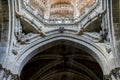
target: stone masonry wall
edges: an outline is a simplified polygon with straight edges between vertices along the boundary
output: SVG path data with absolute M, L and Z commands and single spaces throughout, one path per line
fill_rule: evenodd
M 112 0 L 113 5 L 112 3 L 113 10 L 112 8 L 113 14 L 113 22 L 114 28 L 115 42 L 115 46 L 117 47 L 115 47 L 118 54 L 119 60 L 120 58 L 120 0 Z M 119 61 L 119 63 L 120 63 L 120 62 Z

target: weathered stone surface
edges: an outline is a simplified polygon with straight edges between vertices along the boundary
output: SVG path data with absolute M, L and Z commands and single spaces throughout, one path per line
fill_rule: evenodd
M 93 0 L 74 0 L 60 0 L 0 0 L 0 57 L 0 80 L 18 80 L 27 78 L 35 79 L 50 80 L 59 79 L 57 80 L 66 79 L 72 79 L 73 75 L 75 76 L 74 80 L 103 80 L 105 74 L 105 80 L 119 80 L 120 78 L 120 20 L 120 0 L 112 0 L 113 5 L 111 10 L 110 0 L 94 0 L 95 1 L 93 5 L 89 5 Z M 64 18 L 69 17 L 71 13 L 71 9 L 74 13 L 72 16 L 76 18 L 69 19 Z M 40 3 L 35 3 L 32 8 L 28 1 L 39 2 Z M 60 70 L 64 70 L 63 72 L 54 74 L 52 71 L 58 72 Z M 113 11 L 113 16 L 111 19 L 110 14 L 111 16 L 110 10 Z M 53 14 L 54 11 L 49 8 L 56 8 L 57 8 Z M 52 16 L 54 19 L 50 19 L 52 14 L 57 16 Z M 43 8 L 46 12 L 41 12 Z M 57 9 L 62 9 L 65 11 L 57 10 Z M 64 10 L 65 7 L 69 10 Z M 86 1 L 83 4 L 82 1 Z M 50 1 L 52 6 L 50 7 Z M 79 4 L 76 2 L 82 2 Z M 74 7 L 78 5 L 82 6 Z M 83 14 L 85 16 L 79 16 Z M 113 20 L 113 23 L 109 23 Z M 57 75 L 60 77 L 54 77 Z M 70 73 L 73 74 L 71 77 Z M 40 11 L 35 8 L 40 9 Z M 78 12 L 80 8 L 80 13 Z M 62 13 L 62 19 L 60 15 L 61 15 Z M 70 72 L 65 72 L 68 70 Z M 47 75 L 44 75 L 44 71 L 45 73 Z

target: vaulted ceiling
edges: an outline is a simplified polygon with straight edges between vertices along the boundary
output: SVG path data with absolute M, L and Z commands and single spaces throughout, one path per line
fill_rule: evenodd
M 96 0 L 29 0 L 29 4 L 34 8 L 42 11 L 44 13 L 40 15 L 44 15 L 46 11 L 49 13 L 50 13 L 50 17 L 51 19 L 56 18 L 75 18 L 74 15 L 78 14 L 78 12 L 80 17 L 80 13 L 85 10 L 85 9 L 90 7 L 95 1 Z
M 8 22 L 9 17 L 8 17 L 8 7 L 6 7 L 7 6 L 7 0 L 4 0 L 2 1 L 2 7 L 0 7 L 0 10 L 2 14 L 0 14 L 0 19 L 1 21 L 0 22 L 1 24 L 0 25 L 2 25 L 4 27 L 5 25 L 3 25 L 3 23 Z M 40 9 L 40 10 L 47 11 L 48 10 L 47 4 L 48 0 L 43 0 L 43 2 L 36 2 L 41 0 L 30 0 L 30 3 L 33 6 L 33 8 Z M 39 62 L 37 63 L 35 57 L 37 56 L 34 57 L 33 59 L 31 60 L 31 62 L 29 62 L 24 69 L 24 71 L 23 71 L 23 76 L 24 78 L 26 77 L 26 78 L 29 78 L 29 75 L 32 75 L 31 73 L 30 74 L 28 74 L 29 72 L 28 72 L 30 70 L 31 72 L 34 72 L 35 70 L 32 70 L 32 69 L 35 69 L 35 66 L 34 65 L 36 64 L 34 63 L 34 59 L 36 63 L 39 64 Z M 119 24 L 120 22 L 119 22 L 120 21 L 118 15 L 115 15 L 119 13 L 119 10 L 118 9 L 120 8 L 118 7 L 119 5 L 116 5 L 117 3 L 119 4 L 117 1 L 117 0 L 113 1 L 114 6 L 113 7 L 115 7 L 115 8 L 113 8 L 114 10 L 113 11 L 116 10 L 117 12 L 115 12 L 113 13 L 114 16 L 113 17 L 114 17 L 114 23 L 118 23 Z M 63 79 L 65 77 L 66 78 L 67 75 L 69 77 L 70 74 L 74 75 L 74 76 L 78 76 L 75 73 L 72 73 L 72 72 L 65 72 L 63 71 L 63 72 L 61 72 L 60 74 L 54 74 L 53 76 L 49 76 L 53 78 L 54 77 L 54 79 L 56 79 L 56 77 L 54 77 L 54 76 L 60 76 L 60 78 L 59 79 Z M 84 63 L 82 63 L 82 61 L 83 59 L 82 60 L 80 59 L 78 60 L 78 63 L 81 63 L 85 65 L 84 63 L 86 63 L 87 64 L 87 66 L 90 66 L 89 68 L 91 68 L 92 70 L 94 70 L 94 68 L 92 68 L 93 66 L 90 66 L 93 63 L 94 66 L 97 68 L 98 67 L 100 69 L 98 66 L 97 62 L 91 61 L 89 60 L 90 62 L 86 61 L 85 62 L 83 61 Z M 70 0 L 65 0 L 64 3 L 60 2 L 60 5 L 66 5 L 66 6 L 69 6 L 70 9 L 72 11 L 69 13 L 71 15 L 72 14 L 73 15 L 72 9 L 73 10 L 74 7 L 73 3 L 71 3 L 72 2 L 72 0 L 70 1 Z M 63 12 L 61 11 L 59 12 L 59 10 L 54 12 L 54 11 L 52 12 L 52 10 L 51 10 L 51 15 L 54 15 L 58 17 L 59 13 L 61 16 L 63 16 L 63 14 L 66 14 L 68 12 L 66 11 L 67 9 L 63 10 Z M 53 5 L 50 7 L 51 8 L 53 7 L 54 8 L 54 6 L 59 6 L 59 4 L 57 3 L 57 1 L 59 2 L 60 0 L 56 0 L 56 1 L 55 0 L 52 0 L 55 1 L 55 2 L 52 3 Z M 118 35 L 119 38 L 119 35 L 118 34 L 119 33 L 119 26 L 116 26 L 115 29 L 118 30 L 114 32 L 117 34 L 115 36 L 117 36 Z M 79 10 L 80 12 L 85 9 L 85 5 L 86 5 L 86 3 L 84 3 L 84 6 L 81 6 Z M 49 61 L 47 61 L 47 59 L 42 59 L 40 58 L 40 60 L 39 60 L 41 63 L 44 64 L 42 63 L 42 60 L 45 60 L 47 64 L 47 62 L 50 62 L 50 60 L 49 59 L 52 59 L 50 58 L 48 59 Z M 76 0 L 76 1 L 87 1 L 87 0 Z M 38 68 L 40 67 L 36 66 L 38 71 Z M 6 9 L 1 9 L 5 7 Z M 48 53 L 49 51 L 51 52 L 49 49 L 48 52 L 45 52 Z M 96 72 L 95 73 L 97 72 L 98 69 L 96 69 Z M 74 61 L 77 61 L 77 60 L 74 59 Z M 88 0 L 88 1 L 92 1 L 92 0 Z M 79 4 L 75 4 L 80 6 Z M 65 1 L 68 1 L 68 2 L 65 2 Z M 98 73 L 98 75 L 101 75 Z M 78 79 L 80 79 L 79 76 Z M 81 80 L 84 80 L 81 78 Z M 28 79 L 25 79 L 25 80 L 28 80 Z M 29 68 L 31 67 L 32 69 Z M 50 2 L 52 2 L 51 0 Z M 118 8 L 116 9 L 116 7 Z M 116 33 L 118 31 L 118 33 Z M 119 39 L 117 38 L 117 40 Z M 52 48 L 54 50 L 54 48 Z M 29 67 L 29 65 L 31 66 Z M 97 67 L 95 65 L 97 65 Z M 27 74 L 25 74 L 26 72 Z M 65 16 L 66 17 L 67 15 Z M 44 53 L 44 52 L 41 52 Z M 53 80 L 50 78 L 50 79 Z M 75 1 L 73 0 L 73 1 Z M 43 3 L 45 3 L 43 4 Z M 87 4 L 88 5 L 88 3 Z M 38 55 L 38 56 L 40 56 Z M 65 74 L 67 74 L 65 75 Z M 69 2 L 70 2 L 70 3 Z M 116 2 L 116 3 L 115 2 Z M 34 3 L 34 4 L 33 4 Z M 61 8 L 61 7 L 60 7 Z M 70 7 L 71 7 L 71 8 Z M 69 11 L 69 10 L 68 10 Z M 118 12 L 118 13 L 117 12 Z M 56 15 L 55 14 L 56 14 Z M 117 21 L 118 21 L 118 22 Z M 55 49 L 56 50 L 56 49 Z M 93 59 L 94 60 L 94 59 Z M 43 61 L 44 62 L 44 61 Z M 87 64 L 88 63 L 88 64 Z M 70 64 L 71 65 L 71 64 Z M 41 65 L 40 65 L 41 66 Z M 61 65 L 62 66 L 62 65 Z M 26 69 L 26 70 L 25 70 Z M 27 70 L 28 70 L 28 71 Z M 25 74 L 25 75 L 24 74 Z M 85 75 L 85 74 L 84 74 Z M 24 76 L 25 76 L 25 77 Z M 47 79 L 46 80 L 47 80 Z
M 24 68 L 21 75 L 21 80 L 103 80 L 103 74 L 101 69 L 99 65 L 95 59 L 90 55 L 84 51 L 81 50 L 74 47 L 62 44 L 50 48 L 40 53 L 32 58 Z

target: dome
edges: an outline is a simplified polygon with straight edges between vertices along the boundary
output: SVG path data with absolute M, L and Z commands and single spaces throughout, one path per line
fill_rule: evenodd
M 88 11 L 91 6 L 95 3 L 95 0 L 29 0 L 29 5 L 33 8 L 39 10 L 39 14 L 44 16 L 45 19 L 73 19 L 77 18 L 87 11 Z M 40 13 L 41 10 L 43 13 Z

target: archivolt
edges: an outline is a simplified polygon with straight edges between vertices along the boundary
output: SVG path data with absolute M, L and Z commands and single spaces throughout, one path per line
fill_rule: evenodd
M 93 58 L 95 58 L 101 67 L 103 71 L 104 76 L 105 75 L 109 74 L 109 72 L 111 69 L 109 62 L 108 53 L 104 52 L 104 50 L 103 50 L 98 46 L 94 43 L 88 40 L 83 38 L 83 37 L 73 35 L 65 34 L 59 34 L 51 36 L 50 36 L 35 42 L 36 43 L 32 44 L 22 51 L 17 59 L 16 58 L 15 64 L 12 70 L 11 71 L 16 74 L 17 74 L 21 75 L 20 74 L 22 70 L 22 69 L 25 65 L 32 57 L 41 52 L 49 48 L 59 44 L 64 44 L 69 45 L 75 47 L 76 47 L 85 51 L 89 54 L 93 56 Z

